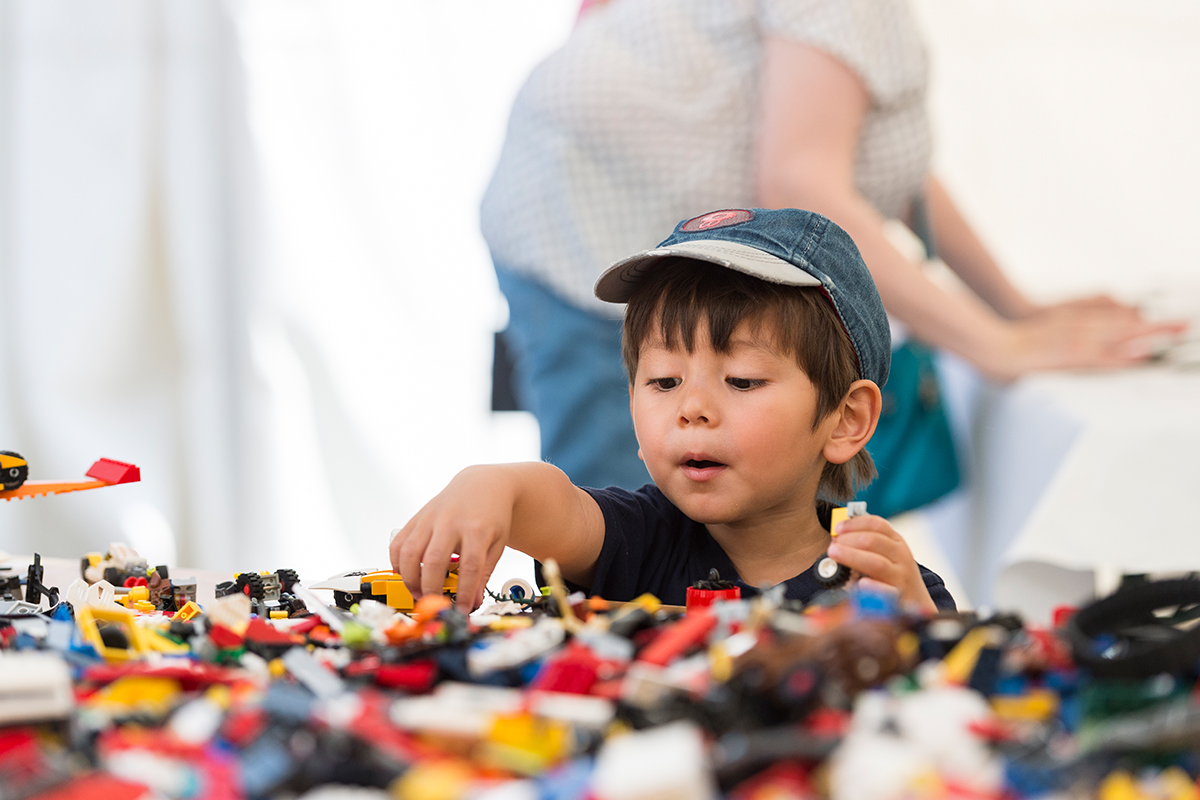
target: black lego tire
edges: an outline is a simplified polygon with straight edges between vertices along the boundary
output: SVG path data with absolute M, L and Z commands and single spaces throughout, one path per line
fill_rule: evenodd
M 1095 639 L 1106 634 L 1117 636 L 1122 629 L 1157 624 L 1154 611 L 1165 608 L 1200 605 L 1200 579 L 1176 579 L 1137 584 L 1126 587 L 1081 609 L 1068 622 L 1063 631 L 1076 663 L 1101 678 L 1143 679 L 1165 672 L 1177 674 L 1196 669 L 1200 659 L 1200 626 L 1180 631 L 1174 637 L 1130 644 L 1126 653 L 1108 659 L 1095 651 Z
M 293 585 L 300 581 L 297 571 L 293 569 L 278 569 L 276 572 L 281 584 L 281 591 L 291 594 Z

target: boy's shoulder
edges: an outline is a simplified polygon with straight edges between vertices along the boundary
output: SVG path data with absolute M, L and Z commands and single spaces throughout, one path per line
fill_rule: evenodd
M 609 511 L 635 522 L 659 522 L 665 520 L 677 522 L 688 518 L 678 509 L 652 481 L 635 490 L 630 490 L 615 486 L 600 488 L 582 487 L 597 503 L 605 514 L 606 526 L 609 521 Z

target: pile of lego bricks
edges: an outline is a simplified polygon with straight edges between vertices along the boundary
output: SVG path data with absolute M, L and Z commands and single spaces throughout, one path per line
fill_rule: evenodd
M 1195 693 L 1197 580 L 1137 603 L 1112 604 L 1120 593 L 1042 630 L 1005 615 L 907 616 L 885 595 L 855 589 L 830 591 L 804 608 L 771 593 L 687 610 L 663 607 L 652 596 L 621 604 L 570 596 L 555 581 L 536 598 L 497 599 L 468 618 L 445 597 L 423 597 L 407 615 L 367 598 L 343 609 L 327 605 L 299 583 L 291 614 L 252 608 L 250 591 L 233 591 L 203 609 L 185 600 L 176 613 L 106 591 L 67 591 L 68 599 L 0 617 L 0 798 L 396 798 L 404 800 L 630 800 L 670 798 L 828 798 L 847 800 L 1096 796 L 1108 800 L 1199 798 L 1200 710 Z

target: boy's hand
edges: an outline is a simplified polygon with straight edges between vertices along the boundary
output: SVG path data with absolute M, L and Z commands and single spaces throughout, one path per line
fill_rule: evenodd
M 469 467 L 459 473 L 446 488 L 423 507 L 392 539 L 389 549 L 391 563 L 415 598 L 427 594 L 440 594 L 452 554 L 459 553 L 457 605 L 465 612 L 469 612 L 482 603 L 484 588 L 510 537 L 515 499 L 502 467 L 492 466 Z
M 937 613 L 937 609 L 926 587 L 919 568 L 906 543 L 896 530 L 884 518 L 874 515 L 865 515 L 846 519 L 837 526 L 835 536 L 828 549 L 828 555 L 836 561 L 854 570 L 864 577 L 892 587 L 898 592 L 901 605 L 925 613 Z

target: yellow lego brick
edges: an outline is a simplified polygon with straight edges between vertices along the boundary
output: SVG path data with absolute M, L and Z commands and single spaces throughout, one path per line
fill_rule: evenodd
M 1149 800 L 1140 790 L 1132 775 L 1128 772 L 1123 770 L 1117 770 L 1107 776 L 1102 783 L 1097 793 L 1098 800 Z
M 161 631 L 157 629 L 142 629 L 141 638 L 146 650 L 173 655 L 188 655 L 191 651 L 189 644 L 177 642 L 169 638 Z
M 183 621 L 189 621 L 198 615 L 203 613 L 202 609 L 194 602 L 189 600 L 180 610 L 175 613 L 174 618 Z
M 980 656 L 982 649 L 989 644 L 990 638 L 989 632 L 984 627 L 976 627 L 969 631 L 943 659 L 944 676 L 947 681 L 962 685 L 967 684 Z
M 991 705 L 994 712 L 1000 719 L 1012 721 L 1038 721 L 1047 719 L 1057 714 L 1059 706 L 1059 695 L 1051 689 L 1033 689 L 1021 695 L 996 695 L 991 698 Z
M 841 522 L 848 518 L 848 509 L 844 507 L 834 507 L 831 513 L 830 532 L 832 537 L 837 537 L 837 525 Z
M 486 759 L 493 764 L 525 774 L 537 774 L 567 755 L 570 741 L 570 729 L 563 723 L 536 717 L 527 713 L 495 715 L 486 738 Z
M 388 606 L 394 609 L 402 611 L 411 611 L 414 606 L 414 598 L 402 580 L 397 579 L 388 581 L 377 581 L 373 586 L 373 593 L 384 595 Z M 380 588 L 376 592 L 376 586 Z
M 89 707 L 96 708 L 115 714 L 151 713 L 157 715 L 162 715 L 169 711 L 181 696 L 181 687 L 178 680 L 160 677 L 126 676 L 120 678 L 94 694 L 85 704 Z

